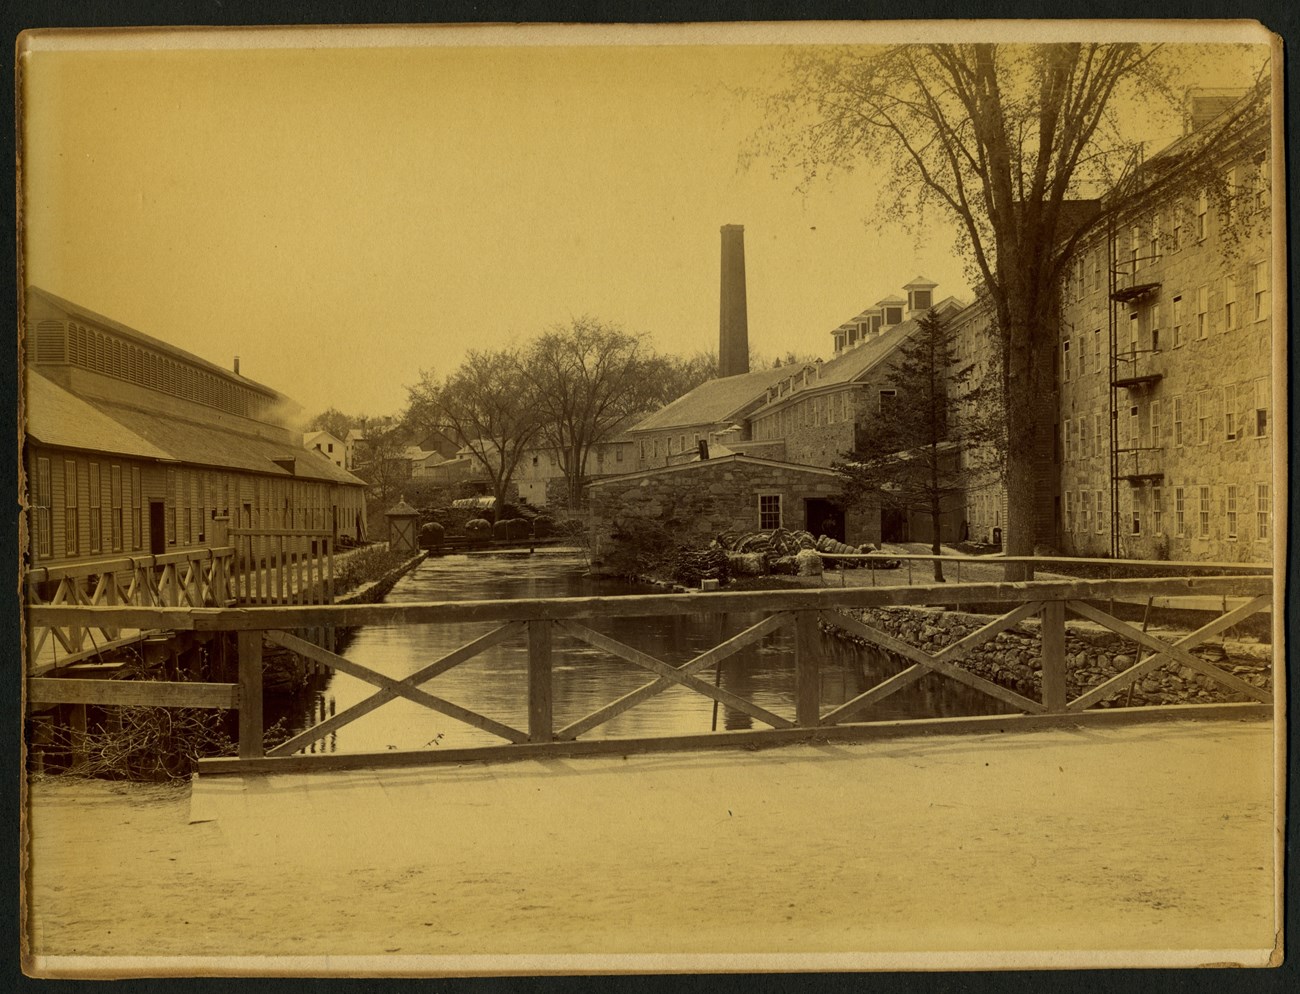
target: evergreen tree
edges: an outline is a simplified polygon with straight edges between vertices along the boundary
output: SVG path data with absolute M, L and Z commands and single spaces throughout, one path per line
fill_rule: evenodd
M 843 476 L 841 502 L 848 506 L 872 504 L 906 513 L 928 513 L 932 526 L 932 553 L 941 553 L 941 522 L 944 514 L 963 506 L 970 477 L 986 467 L 969 459 L 963 466 L 962 453 L 1001 451 L 1000 405 L 981 384 L 965 391 L 972 375 L 971 366 L 959 368 L 950 325 L 930 311 L 918 321 L 918 328 L 899 344 L 889 369 L 894 392 L 892 401 L 883 396 L 879 412 L 860 421 L 855 434 L 855 448 L 832 466 Z M 934 580 L 944 582 L 941 561 L 934 561 Z

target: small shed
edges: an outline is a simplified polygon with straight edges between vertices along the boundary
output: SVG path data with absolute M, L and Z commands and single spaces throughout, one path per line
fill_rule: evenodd
M 414 555 L 419 551 L 418 530 L 419 512 L 405 502 L 403 497 L 396 506 L 385 512 L 388 523 L 388 542 L 391 551 Z

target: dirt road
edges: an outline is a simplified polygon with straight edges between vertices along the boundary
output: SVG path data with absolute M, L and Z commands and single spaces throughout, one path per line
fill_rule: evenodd
M 906 963 L 913 952 L 952 951 L 962 963 L 1039 962 L 1059 950 L 1068 962 L 1143 962 L 1160 950 L 1178 951 L 1181 961 L 1262 960 L 1274 943 L 1272 729 L 1264 723 L 1180 722 L 1135 727 L 910 739 L 861 744 L 526 762 L 359 774 L 205 779 L 191 792 L 49 780 L 33 786 L 29 936 L 44 968 L 64 972 L 115 965 L 98 957 L 290 957 L 224 965 L 254 972 L 386 969 L 462 973 L 490 967 L 476 956 L 510 956 L 513 970 L 574 969 L 546 955 L 595 955 L 598 970 L 621 964 L 633 969 L 768 964 L 765 954 L 813 954 L 807 964 L 862 966 Z

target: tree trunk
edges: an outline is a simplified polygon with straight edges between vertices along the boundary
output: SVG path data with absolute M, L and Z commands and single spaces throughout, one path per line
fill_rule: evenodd
M 1007 496 L 1007 517 L 1003 534 L 1003 550 L 1007 557 L 1031 556 L 1034 550 L 1036 493 L 1035 441 L 1039 430 L 1034 417 L 1037 385 L 1033 360 L 1034 347 L 1044 347 L 1042 343 L 1034 341 L 1036 331 L 1023 300 L 1017 300 L 1014 291 L 1010 302 L 1010 327 L 1008 336 L 1007 379 L 1005 394 L 1007 426 L 1007 449 L 1005 488 Z M 1033 576 L 1032 563 L 1007 563 L 1005 576 L 1008 581 L 1029 580 Z

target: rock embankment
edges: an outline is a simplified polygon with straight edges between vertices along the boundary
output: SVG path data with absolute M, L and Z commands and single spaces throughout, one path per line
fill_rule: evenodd
M 1041 700 L 1041 644 L 1037 623 L 1024 623 L 1002 632 L 954 663 L 967 671 L 1036 700 Z M 1160 666 L 1133 683 L 1097 705 L 1102 707 L 1235 702 L 1250 700 L 1207 676 L 1173 661 Z M 1138 645 L 1107 632 L 1066 624 L 1067 695 L 1071 699 L 1125 671 L 1137 661 Z M 981 628 L 991 619 L 983 616 L 901 608 L 848 610 L 864 623 L 932 654 Z M 1237 645 L 1215 641 L 1193 648 L 1191 653 L 1254 686 L 1272 690 L 1272 668 L 1270 647 Z M 854 641 L 862 641 L 842 630 L 831 628 L 836 635 Z M 1171 642 L 1178 636 L 1152 632 L 1155 636 Z

